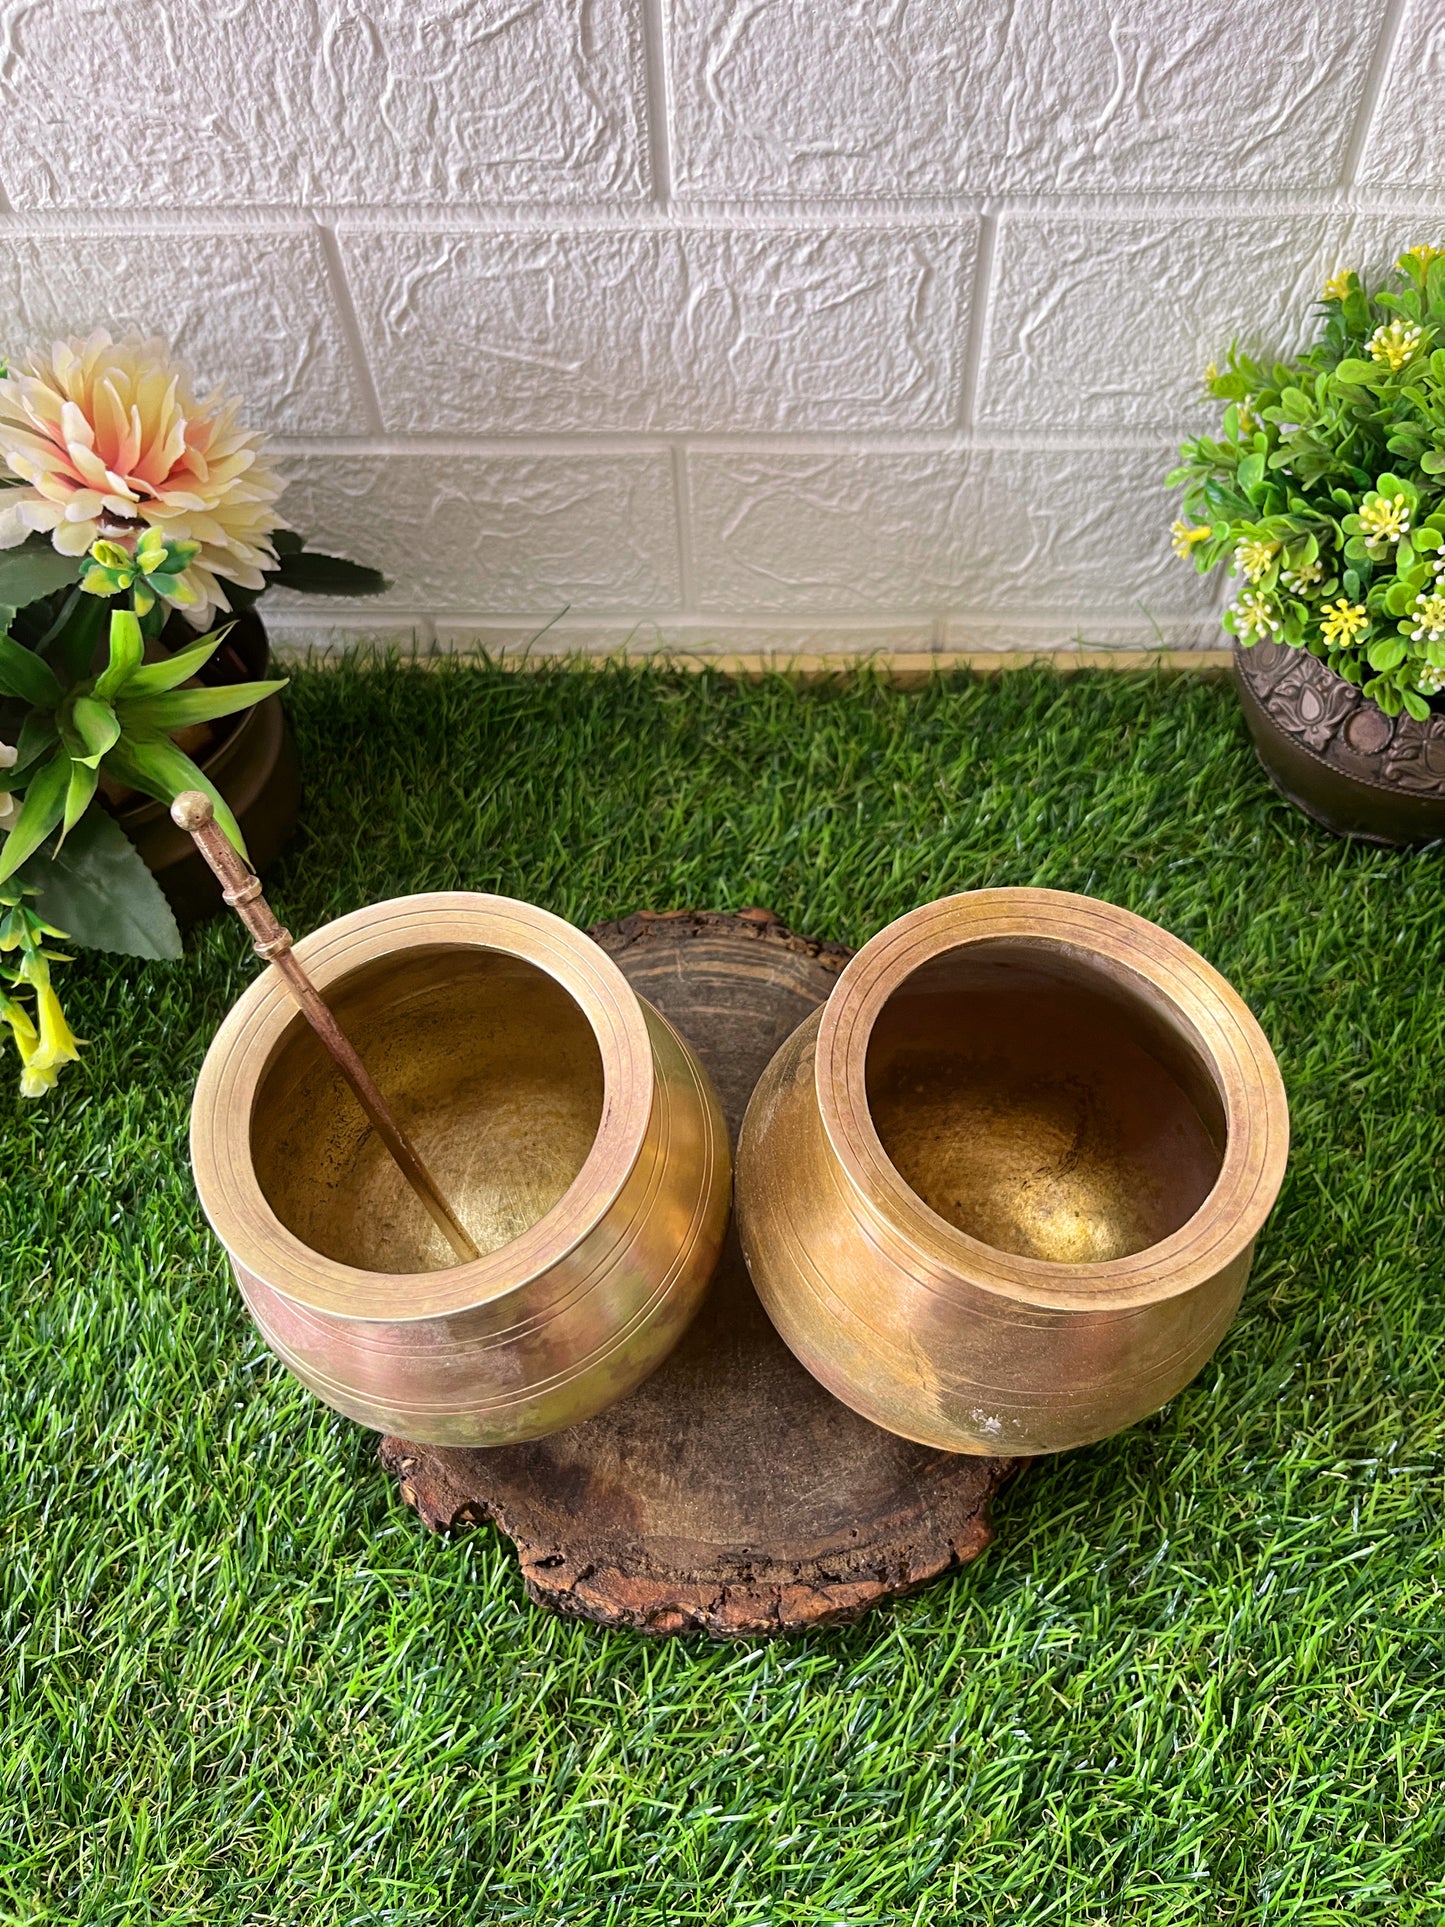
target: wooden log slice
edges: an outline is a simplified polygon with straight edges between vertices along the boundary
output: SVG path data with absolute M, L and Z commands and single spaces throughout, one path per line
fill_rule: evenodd
M 670 1358 L 637 1392 L 599 1417 L 538 1442 L 488 1450 L 434 1448 L 387 1436 L 380 1456 L 426 1524 L 440 1531 L 492 1519 L 515 1543 L 528 1592 L 537 1604 L 607 1624 L 662 1634 L 698 1630 L 716 1637 L 791 1632 L 851 1618 L 976 1556 L 990 1542 L 989 1500 L 1022 1462 L 948 1454 L 905 1441 L 875 1427 L 827 1394 L 786 1349 L 756 1298 L 732 1230 L 704 1309 Z M 850 952 L 793 934 L 766 911 L 739 914 L 642 914 L 591 931 L 640 993 L 660 1008 L 696 1048 L 716 1082 L 734 1141 L 752 1088 L 776 1048 L 828 993 Z

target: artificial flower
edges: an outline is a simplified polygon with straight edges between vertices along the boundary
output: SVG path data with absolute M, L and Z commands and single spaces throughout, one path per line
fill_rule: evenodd
M 108 598 L 130 590 L 136 615 L 147 616 L 158 598 L 176 607 L 187 607 L 196 600 L 196 592 L 184 575 L 200 546 L 194 542 L 168 541 L 157 527 L 147 526 L 131 550 L 123 541 L 98 540 L 91 548 L 92 565 L 83 577 L 81 585 L 88 593 Z
M 1307 559 L 1295 567 L 1282 572 L 1281 581 L 1286 588 L 1298 595 L 1306 594 L 1323 580 L 1323 566 L 1317 559 Z
M 1417 324 L 1403 322 L 1397 317 L 1388 324 L 1381 324 L 1370 338 L 1367 345 L 1372 358 L 1379 362 L 1388 364 L 1392 372 L 1398 372 L 1418 351 L 1424 339 L 1423 329 Z
M 1280 547 L 1279 542 L 1247 537 L 1236 545 L 1234 559 L 1237 567 L 1251 584 L 1258 583 L 1268 571 Z
M 1425 643 L 1439 643 L 1445 640 L 1445 592 L 1437 590 L 1423 592 L 1416 597 L 1412 612 L 1416 618 L 1416 625 L 1411 632 L 1413 641 Z
M 1398 493 L 1390 497 L 1371 492 L 1364 497 L 1358 515 L 1361 530 L 1368 540 L 1379 542 L 1397 542 L 1411 528 L 1410 505 L 1405 495 Z
M 1187 559 L 1196 545 L 1210 537 L 1212 530 L 1209 525 L 1193 527 L 1179 519 L 1171 524 L 1172 546 L 1174 553 L 1182 559 Z
M 1354 278 L 1352 270 L 1342 269 L 1332 275 L 1324 285 L 1322 299 L 1343 302 L 1351 291 L 1351 285 Z
M 1270 640 L 1281 626 L 1274 604 L 1266 593 L 1251 589 L 1243 592 L 1231 609 L 1233 631 L 1242 643 L 1248 644 Z
M 102 330 L 85 341 L 67 340 L 11 366 L 0 384 L 0 458 L 24 486 L 0 491 L 0 547 L 18 546 L 33 531 L 47 532 L 59 552 L 82 557 L 100 540 L 136 524 L 156 527 L 170 542 L 194 542 L 199 550 L 184 572 L 191 621 L 204 628 L 214 610 L 230 610 L 223 581 L 259 591 L 278 560 L 270 535 L 283 524 L 274 507 L 282 485 L 260 452 L 261 437 L 238 424 L 239 402 L 215 392 L 199 401 L 162 342 L 131 336 L 118 343 Z
M 1445 692 L 1445 669 L 1432 664 L 1425 664 L 1420 667 L 1417 676 L 1416 685 L 1420 693 L 1428 697 L 1438 696 Z
M 1344 647 L 1353 645 L 1368 627 L 1368 614 L 1364 605 L 1350 604 L 1342 595 L 1335 603 L 1323 605 L 1320 621 L 1321 634 L 1330 647 Z

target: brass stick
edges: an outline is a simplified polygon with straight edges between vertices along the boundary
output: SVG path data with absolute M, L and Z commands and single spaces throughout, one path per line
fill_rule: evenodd
M 473 1261 L 481 1255 L 376 1086 L 361 1059 L 293 952 L 291 934 L 279 923 L 262 892 L 262 886 L 216 822 L 211 799 L 196 790 L 178 794 L 171 807 L 172 820 L 189 835 L 220 882 L 225 903 L 234 909 L 252 938 L 256 954 L 277 969 L 291 995 L 330 1054 L 399 1169 L 460 1260 Z

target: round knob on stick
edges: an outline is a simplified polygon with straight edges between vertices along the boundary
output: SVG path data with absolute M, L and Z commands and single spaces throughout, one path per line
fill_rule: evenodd
M 181 829 L 192 835 L 214 821 L 214 807 L 209 797 L 197 790 L 182 791 L 173 801 L 170 812 L 173 822 Z

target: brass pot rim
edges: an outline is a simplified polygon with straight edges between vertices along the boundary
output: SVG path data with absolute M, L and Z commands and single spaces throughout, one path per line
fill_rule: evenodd
M 812 1074 L 821 1121 L 843 1177 L 861 1203 L 879 1243 L 900 1246 L 920 1260 L 933 1288 L 946 1297 L 960 1290 L 959 1277 L 1002 1298 L 1047 1310 L 1154 1304 L 1189 1291 L 1214 1275 L 1250 1244 L 1270 1212 L 1283 1179 L 1289 1140 L 1288 1104 L 1277 1062 L 1257 1020 L 1227 980 L 1182 940 L 1133 912 L 1093 898 L 1040 888 L 994 888 L 953 895 L 906 914 L 875 935 L 847 965 L 821 1014 Z M 1009 938 L 1085 956 L 1146 995 L 1151 988 L 1187 1027 L 1221 1094 L 1226 1134 L 1221 1170 L 1207 1197 L 1185 1224 L 1167 1238 L 1119 1259 L 1079 1265 L 1009 1253 L 962 1231 L 933 1211 L 901 1177 L 878 1136 L 866 1095 L 866 1057 L 872 1029 L 888 1000 L 920 966 L 947 951 Z
M 377 958 L 453 944 L 519 957 L 545 972 L 577 1004 L 596 1038 L 603 1069 L 603 1107 L 588 1156 L 559 1201 L 517 1238 L 473 1261 L 433 1271 L 381 1274 L 346 1265 L 305 1245 L 275 1214 L 260 1187 L 251 1158 L 251 1120 L 262 1078 L 284 1034 L 303 1020 L 274 971 L 249 985 L 218 1029 L 198 1079 L 191 1119 L 191 1151 L 197 1189 L 207 1220 L 232 1257 L 308 1309 L 354 1319 L 398 1323 L 450 1314 L 518 1292 L 577 1247 L 617 1199 L 642 1154 L 654 1102 L 656 1066 L 641 1003 L 614 961 L 585 934 L 554 914 L 518 900 L 483 893 L 437 892 L 387 900 L 341 917 L 296 943 L 296 953 L 322 991 Z

